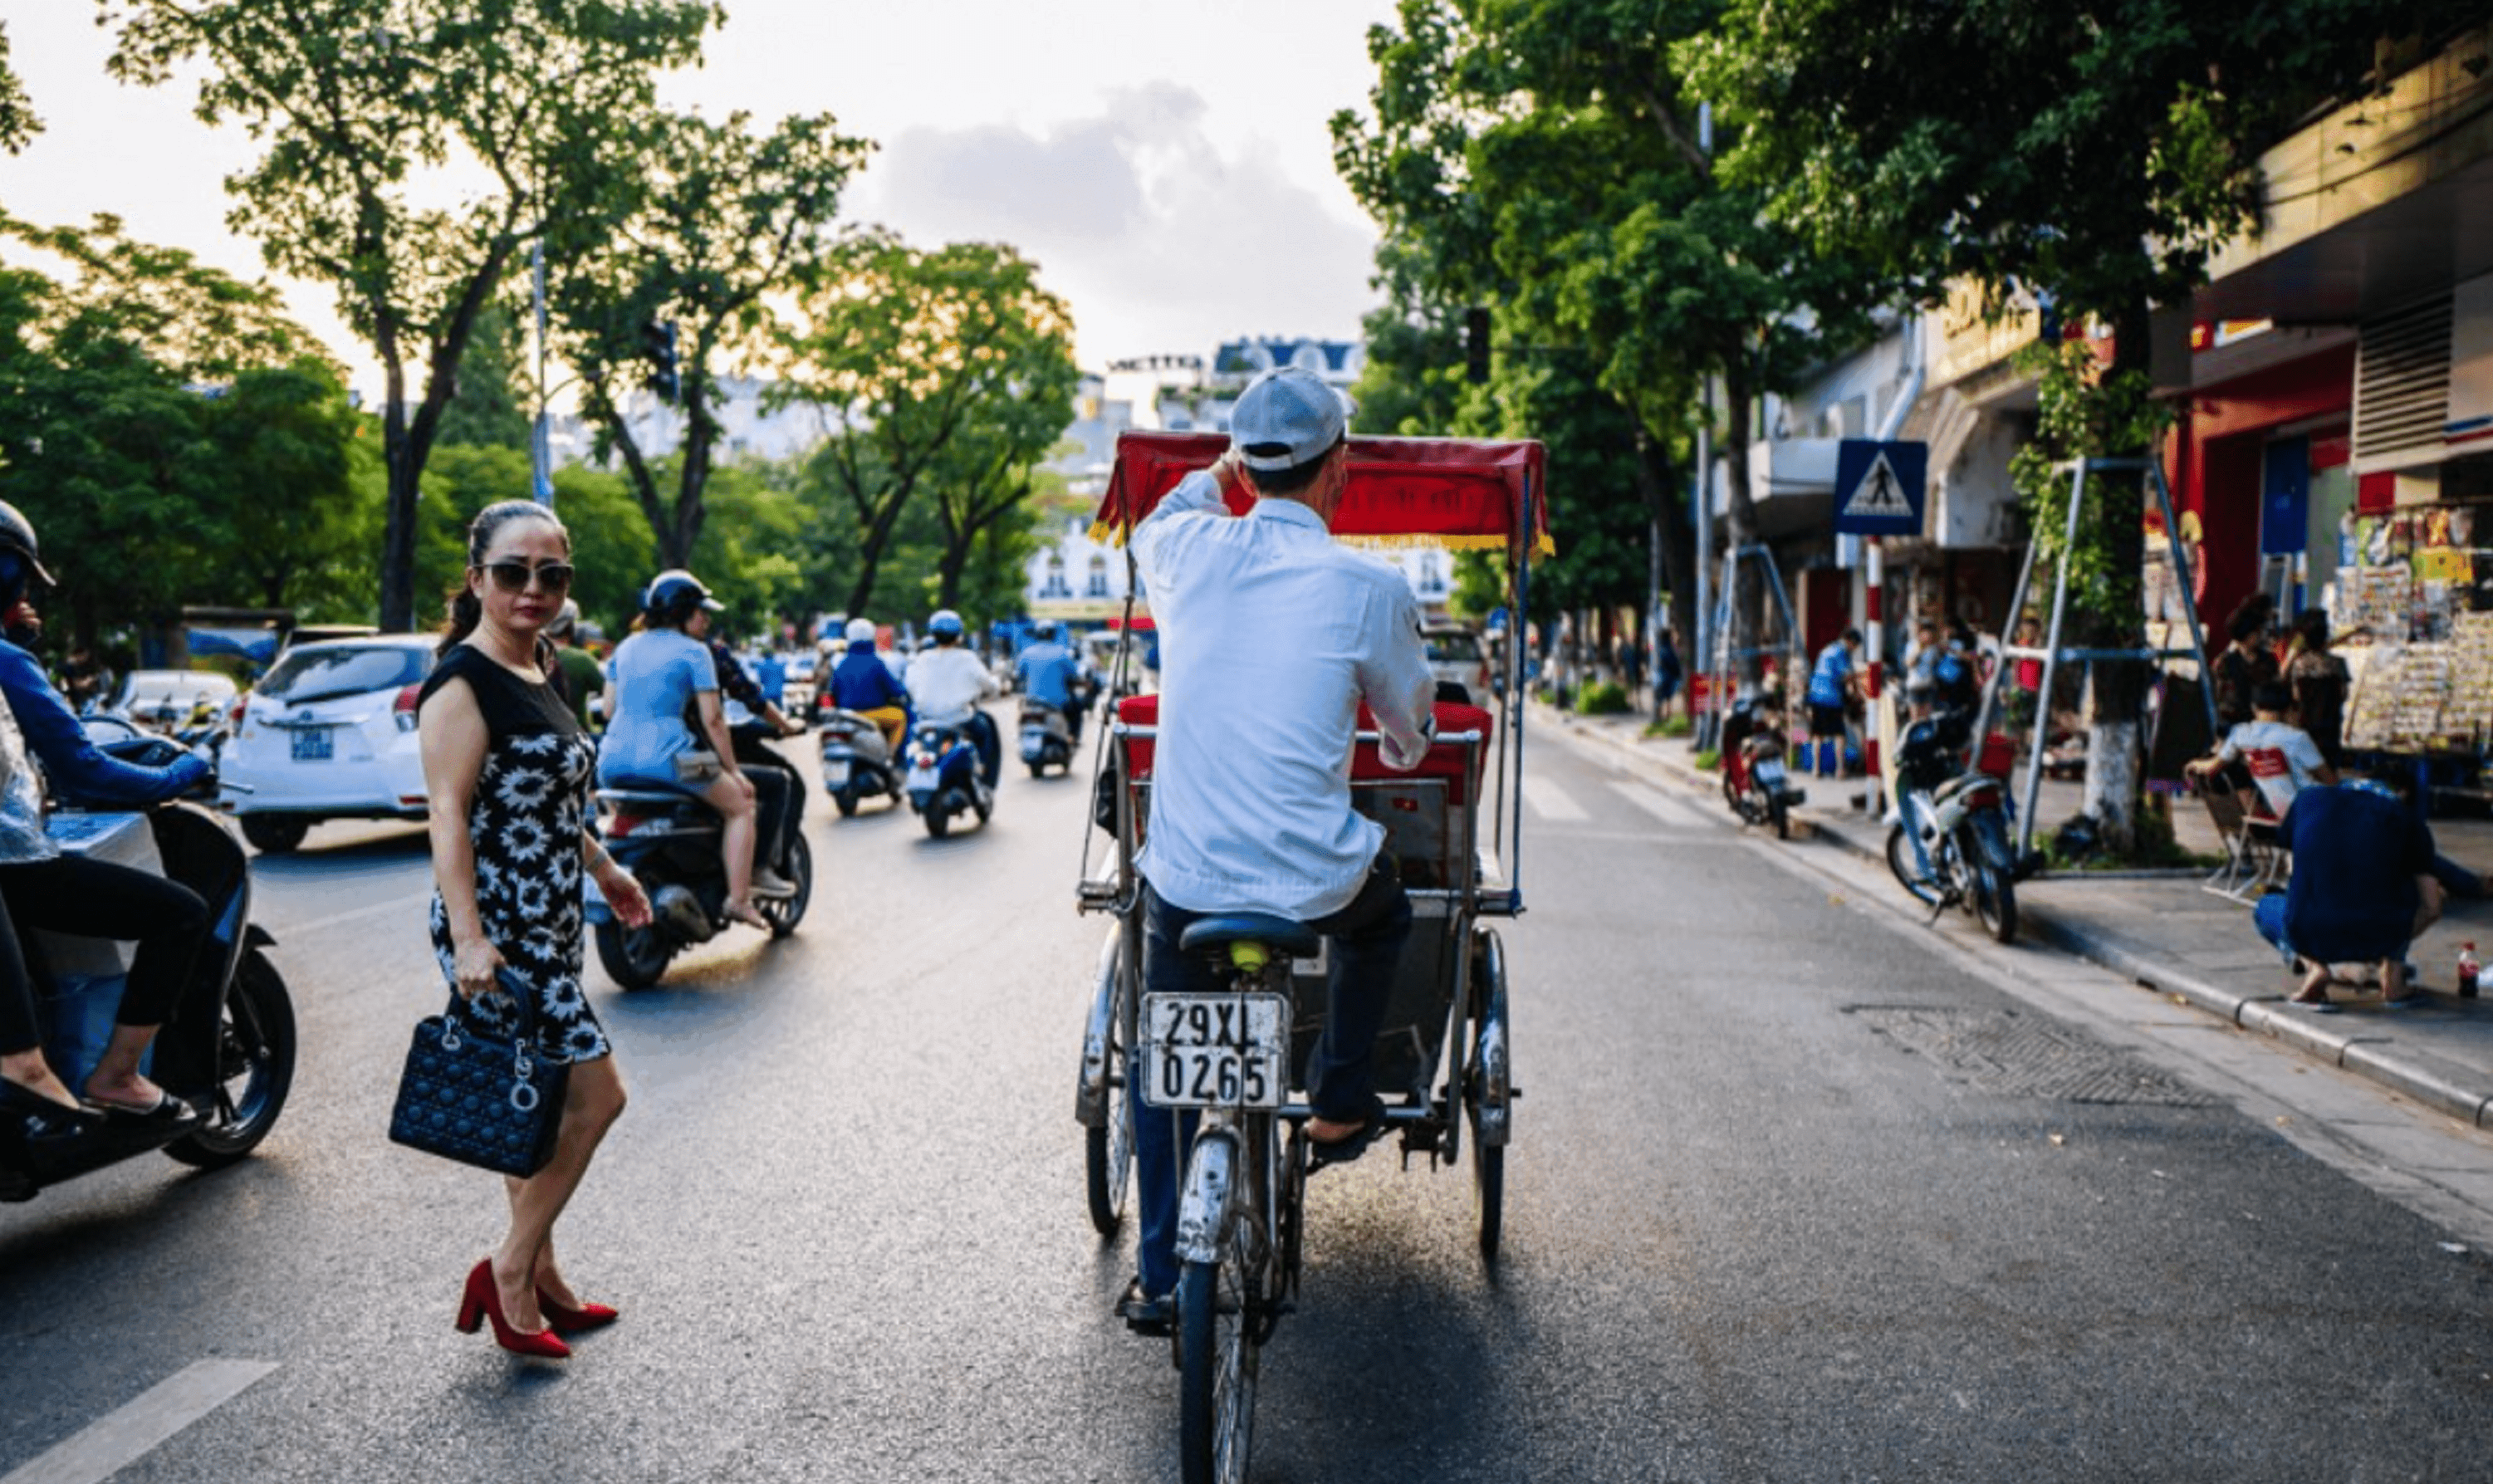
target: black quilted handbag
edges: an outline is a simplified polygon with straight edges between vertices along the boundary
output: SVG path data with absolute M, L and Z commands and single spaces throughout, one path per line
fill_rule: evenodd
M 416 1026 L 395 1103 L 389 1133 L 391 1141 L 518 1178 L 533 1175 L 550 1160 L 560 1126 L 570 1063 L 548 1058 L 533 1041 L 536 1013 L 532 992 L 505 969 L 502 987 L 519 1009 L 520 1030 L 515 1040 L 481 1034 L 455 1006 L 443 1015 L 428 1017 Z

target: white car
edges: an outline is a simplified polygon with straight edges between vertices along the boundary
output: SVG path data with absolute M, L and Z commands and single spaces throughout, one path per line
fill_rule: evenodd
M 230 788 L 225 798 L 249 840 L 265 853 L 294 850 L 313 825 L 331 818 L 425 818 L 428 808 L 415 724 L 418 689 L 435 663 L 435 636 L 377 635 L 297 646 L 286 650 L 246 700 L 241 724 L 221 757 L 221 778 Z
M 1485 704 L 1491 691 L 1489 663 L 1478 634 L 1466 626 L 1424 623 L 1422 633 L 1428 665 L 1438 683 L 1462 685 L 1474 704 Z
M 144 728 L 169 733 L 194 724 L 204 725 L 227 718 L 240 692 L 231 678 L 214 671 L 140 670 L 125 675 L 106 708 L 123 713 Z

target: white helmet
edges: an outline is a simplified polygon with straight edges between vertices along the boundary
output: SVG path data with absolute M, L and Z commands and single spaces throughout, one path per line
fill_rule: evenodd
M 845 628 L 845 638 L 849 643 L 873 642 L 877 635 L 876 627 L 871 621 L 861 617 L 850 620 Z

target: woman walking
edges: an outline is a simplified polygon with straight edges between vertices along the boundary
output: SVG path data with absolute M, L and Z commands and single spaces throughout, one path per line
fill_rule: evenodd
M 626 924 L 646 924 L 650 909 L 642 891 L 587 832 L 586 801 L 593 750 L 548 676 L 554 649 L 543 635 L 562 608 L 572 578 L 567 531 L 545 506 L 513 500 L 486 507 L 469 526 L 467 571 L 452 598 L 438 661 L 418 697 L 421 750 L 432 808 L 430 833 L 438 888 L 431 908 L 431 935 L 437 958 L 464 1007 L 452 1008 L 490 1034 L 517 1035 L 522 1021 L 513 994 L 529 995 L 536 1042 L 545 1056 L 572 1064 L 559 1132 L 550 1162 L 534 1175 L 506 1181 L 511 1220 L 502 1243 L 467 1275 L 458 1327 L 471 1333 L 490 1317 L 497 1344 L 516 1353 L 559 1359 L 570 1354 L 560 1336 L 612 1323 L 617 1311 L 582 1301 L 558 1269 L 552 1229 L 626 1099 L 611 1047 L 581 988 L 583 866 Z

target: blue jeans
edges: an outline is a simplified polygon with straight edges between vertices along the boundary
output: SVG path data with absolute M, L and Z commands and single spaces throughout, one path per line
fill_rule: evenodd
M 1412 920 L 1408 899 L 1390 862 L 1381 857 L 1349 906 L 1307 924 L 1333 941 L 1325 1027 L 1310 1052 L 1304 1081 L 1317 1115 L 1335 1123 L 1364 1121 L 1374 1097 L 1372 1051 Z M 1158 1296 L 1174 1289 L 1178 1276 L 1174 1248 L 1183 1163 L 1200 1122 L 1195 1112 L 1153 1109 L 1138 1071 L 1128 1069 L 1135 1095 L 1135 1173 L 1140 1278 L 1145 1294 Z M 1177 947 L 1186 927 L 1206 915 L 1167 904 L 1146 882 L 1143 896 L 1143 988 L 1146 993 L 1216 992 L 1224 985 L 1206 954 L 1184 954 Z

